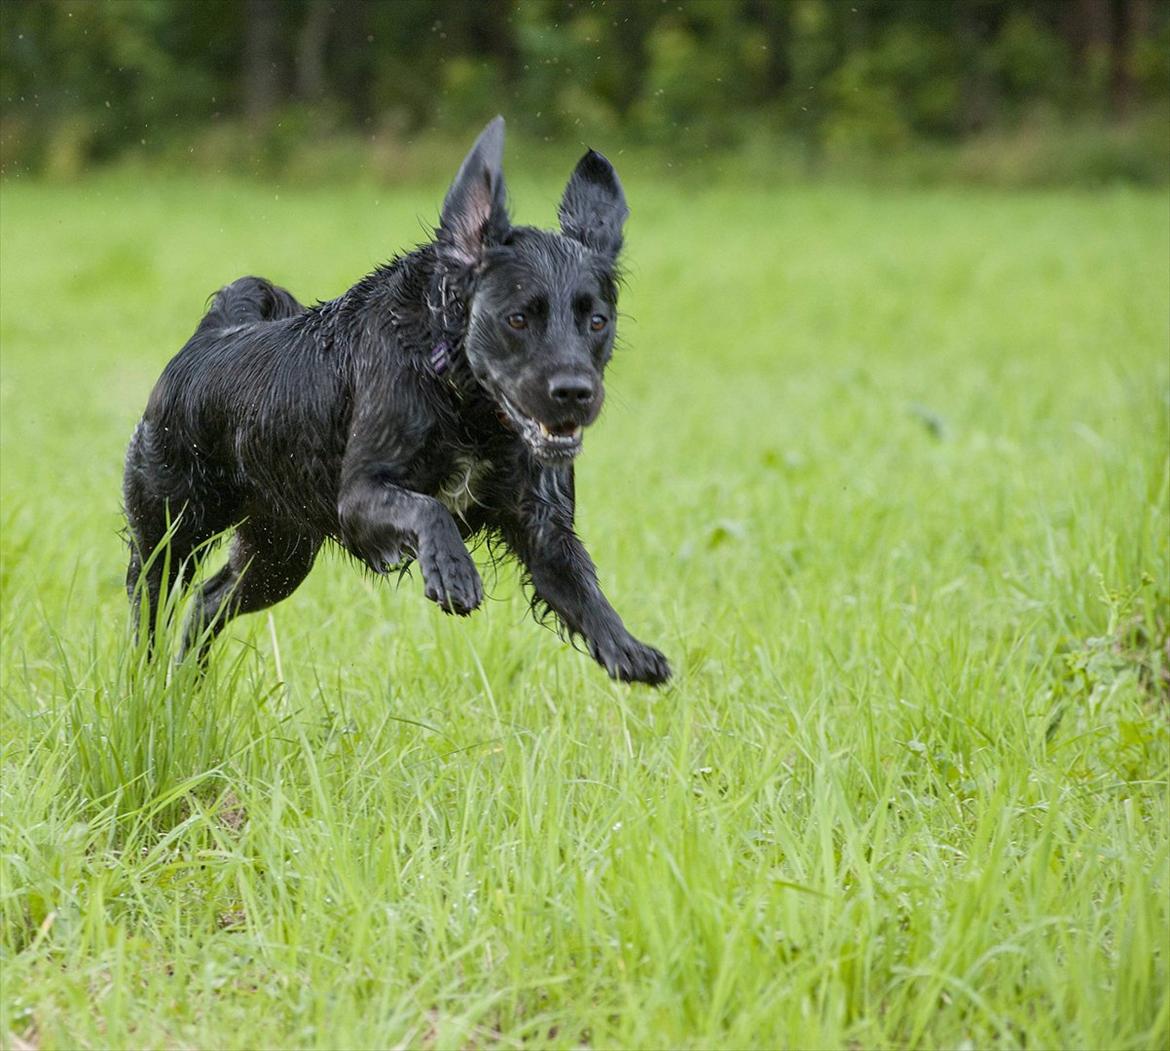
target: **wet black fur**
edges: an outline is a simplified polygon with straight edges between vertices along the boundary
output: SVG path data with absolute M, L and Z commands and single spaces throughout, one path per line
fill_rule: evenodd
M 663 654 L 632 637 L 600 590 L 592 561 L 574 531 L 573 459 L 582 429 L 596 420 L 603 398 L 602 376 L 613 346 L 617 291 L 614 271 L 627 209 L 619 180 L 607 160 L 590 150 L 576 168 L 560 205 L 561 233 L 512 226 L 507 217 L 502 172 L 503 122 L 497 118 L 478 139 L 451 186 L 434 240 L 376 270 L 336 300 L 305 309 L 291 294 L 258 277 L 243 277 L 220 291 L 190 340 L 166 367 L 129 444 L 123 493 L 132 541 L 127 583 L 132 603 L 148 602 L 142 620 L 153 632 L 160 598 L 178 583 L 188 583 L 211 538 L 235 526 L 228 564 L 200 588 L 185 634 L 185 648 L 198 644 L 201 654 L 232 616 L 266 608 L 291 594 L 309 572 L 322 542 L 332 539 L 377 573 L 416 560 L 427 595 L 449 613 L 468 614 L 483 601 L 481 581 L 464 542 L 478 535 L 521 560 L 538 609 L 546 609 L 617 679 L 660 684 L 671 674 Z M 169 558 L 150 557 L 169 536 Z

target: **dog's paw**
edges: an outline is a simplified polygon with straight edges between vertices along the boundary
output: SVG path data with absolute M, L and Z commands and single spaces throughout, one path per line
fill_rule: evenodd
M 461 548 L 457 551 L 437 550 L 427 552 L 419 559 L 424 580 L 426 597 L 440 606 L 445 612 L 465 616 L 471 613 L 482 603 L 483 589 L 479 573 L 467 552 Z
M 671 677 L 671 668 L 665 656 L 656 648 L 646 645 L 629 635 L 614 637 L 599 642 L 589 639 L 588 646 L 592 657 L 606 669 L 611 678 L 623 682 L 637 682 L 655 686 L 663 685 Z

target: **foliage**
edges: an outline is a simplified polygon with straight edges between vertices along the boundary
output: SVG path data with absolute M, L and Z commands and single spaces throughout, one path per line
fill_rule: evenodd
M 621 169 L 632 204 L 624 326 L 608 407 L 580 462 L 581 527 L 627 620 L 674 658 L 679 678 L 665 694 L 620 687 L 531 621 L 510 572 L 486 581 L 495 599 L 468 621 L 442 617 L 411 579 L 395 589 L 329 557 L 288 603 L 233 624 L 202 686 L 165 663 L 146 669 L 127 637 L 117 480 L 125 441 L 160 368 L 193 326 L 210 290 L 241 272 L 266 273 L 306 299 L 336 294 L 432 218 L 445 183 L 391 193 L 373 184 L 315 191 L 237 181 L 102 174 L 77 185 L 9 182 L 0 244 L 1 628 L 0 1032 L 11 1047 L 638 1046 L 1164 1048 L 1170 1038 L 1167 631 L 1170 618 L 1169 220 L 1162 195 L 1137 191 L 995 193 L 672 184 L 634 155 Z M 513 150 L 518 219 L 548 223 L 560 180 L 532 178 Z
M 810 156 L 881 156 L 915 142 L 944 144 L 1042 119 L 1095 124 L 1151 112 L 1166 126 L 1170 84 L 1170 7 L 1150 0 L 1034 0 L 925 3 L 902 0 L 790 0 L 677 0 L 669 4 L 568 0 L 399 0 L 376 3 L 359 0 L 126 0 L 108 5 L 75 0 L 6 0 L 0 7 L 0 142 L 5 172 L 42 170 L 65 175 L 128 150 L 153 156 L 200 144 L 246 117 L 246 133 L 278 170 L 293 138 L 309 145 L 339 132 L 405 147 L 424 129 L 463 136 L 497 111 L 531 136 L 647 143 L 672 152 L 740 149 L 755 139 L 795 143 Z M 1164 178 L 1164 136 L 1149 147 Z

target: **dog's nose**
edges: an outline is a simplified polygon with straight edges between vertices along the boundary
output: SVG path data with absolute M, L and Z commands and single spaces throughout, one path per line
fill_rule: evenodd
M 553 376 L 549 383 L 549 394 L 554 402 L 567 407 L 586 407 L 593 401 L 596 391 L 593 381 L 585 376 L 573 373 L 562 373 Z

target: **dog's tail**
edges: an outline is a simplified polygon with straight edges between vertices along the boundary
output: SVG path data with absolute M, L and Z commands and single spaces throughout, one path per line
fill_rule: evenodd
M 237 279 L 214 294 L 210 306 L 199 327 L 203 329 L 217 329 L 263 321 L 279 320 L 303 313 L 305 309 L 290 292 L 262 278 L 250 276 Z

